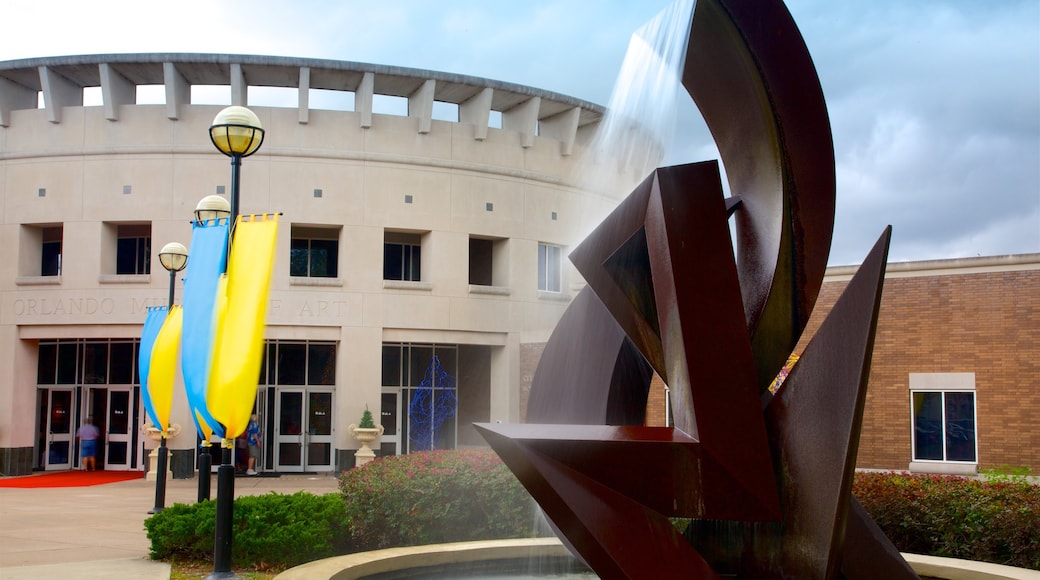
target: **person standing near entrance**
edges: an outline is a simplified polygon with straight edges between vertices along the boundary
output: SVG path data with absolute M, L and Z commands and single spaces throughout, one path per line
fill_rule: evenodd
M 257 475 L 255 468 L 261 453 L 261 434 L 257 416 L 256 414 L 252 414 L 247 429 L 248 458 L 247 465 L 247 475 Z
M 100 431 L 93 423 L 92 417 L 87 416 L 84 423 L 76 432 L 76 436 L 80 441 L 80 453 L 82 466 L 85 470 L 90 471 L 96 470 L 97 441 L 100 436 Z

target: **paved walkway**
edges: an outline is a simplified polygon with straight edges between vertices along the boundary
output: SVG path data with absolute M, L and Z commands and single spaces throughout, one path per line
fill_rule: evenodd
M 143 523 L 154 504 L 155 482 L 141 479 L 90 487 L 23 489 L 0 488 L 0 580 L 76 578 L 117 578 L 133 580 L 169 580 L 170 566 L 148 559 L 149 544 Z M 235 481 L 236 496 L 265 494 L 269 492 L 288 493 L 305 490 L 317 493 L 329 493 L 337 491 L 337 479 L 330 475 L 297 475 L 277 477 L 238 477 Z M 171 480 L 167 480 L 166 507 L 176 503 L 194 503 L 197 497 L 197 480 Z M 211 481 L 211 497 L 216 498 L 216 476 Z

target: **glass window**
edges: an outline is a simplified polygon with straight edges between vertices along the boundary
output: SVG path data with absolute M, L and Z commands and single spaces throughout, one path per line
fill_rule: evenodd
M 421 281 L 421 234 L 387 232 L 384 237 L 384 280 Z
M 77 356 L 78 352 L 77 343 L 72 341 L 67 341 L 58 343 L 57 374 L 57 384 L 74 384 L 78 382 L 77 369 Z
M 148 274 L 150 270 L 150 256 L 151 228 L 149 224 L 133 224 L 129 225 L 118 225 L 117 230 L 116 263 L 116 274 L 132 275 L 137 274 Z
M 493 241 L 488 239 L 469 238 L 469 284 L 474 285 L 493 285 Z
M 43 385 L 50 385 L 55 384 L 56 380 L 57 345 L 54 343 L 48 343 L 40 342 L 38 349 L 38 384 Z
M 336 353 L 334 344 L 310 343 L 308 350 L 308 385 L 335 385 L 336 363 L 335 357 Z
M 336 344 L 332 342 L 291 342 L 269 341 L 266 344 L 266 356 L 262 362 L 261 377 L 262 384 L 277 385 L 336 385 Z
M 973 462 L 977 461 L 975 425 L 975 393 L 971 391 L 912 391 L 913 447 L 915 460 L 936 461 L 954 461 Z
M 134 385 L 139 383 L 136 366 L 139 350 L 139 340 L 124 339 L 112 341 L 101 339 L 61 339 L 40 342 L 37 351 L 38 360 L 37 383 L 42 386 L 55 384 L 64 385 Z
M 111 353 L 110 357 L 109 380 L 109 384 L 134 384 L 134 369 L 136 358 L 134 355 L 134 342 L 114 342 L 110 345 Z
M 108 342 L 89 342 L 85 344 L 83 362 L 84 360 L 84 371 L 83 382 L 86 384 L 108 384 Z
M 61 276 L 62 244 L 63 227 L 44 227 L 42 233 L 41 258 L 41 276 Z
M 401 354 L 402 346 L 397 344 L 384 344 L 382 348 L 382 386 L 401 386 Z
M 543 243 L 539 243 L 538 250 L 538 290 L 549 292 L 561 292 L 561 266 L 560 261 L 561 251 L 561 247 Z
M 306 343 L 278 343 L 277 372 L 277 385 L 304 385 L 306 368 Z
M 394 387 L 402 385 L 401 395 L 403 403 L 400 438 L 401 451 L 405 453 L 422 450 L 455 448 L 458 441 L 457 413 L 458 407 L 456 377 L 458 366 L 458 347 L 453 345 L 409 344 L 387 343 L 383 345 L 383 386 Z M 386 413 L 396 412 L 396 393 L 383 393 L 384 427 L 388 422 Z M 393 417 L 392 422 L 396 430 L 397 420 Z M 397 447 L 391 446 L 395 453 Z
M 295 237 L 291 240 L 290 255 L 290 275 L 298 277 L 338 277 L 338 239 L 312 239 Z

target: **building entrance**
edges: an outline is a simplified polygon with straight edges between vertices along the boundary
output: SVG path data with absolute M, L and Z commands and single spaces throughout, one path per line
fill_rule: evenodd
M 276 390 L 275 409 L 275 469 L 281 472 L 324 472 L 333 470 L 333 391 L 283 387 Z
M 40 466 L 45 470 L 67 470 L 72 468 L 77 453 L 75 449 L 75 415 L 74 411 L 75 393 L 74 388 L 39 389 L 37 393 L 38 403 L 38 438 L 36 447 Z
M 96 400 L 103 398 L 105 402 L 105 413 L 94 413 L 95 418 L 100 415 L 105 417 L 104 425 L 105 429 L 104 434 L 105 441 L 103 461 L 98 461 L 107 470 L 125 471 L 131 469 L 131 462 L 134 436 L 133 427 L 137 422 L 133 420 L 135 407 L 132 388 L 91 389 L 93 395 Z

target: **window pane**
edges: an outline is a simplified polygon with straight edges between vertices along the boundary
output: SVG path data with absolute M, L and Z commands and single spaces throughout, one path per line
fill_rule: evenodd
M 126 237 L 117 239 L 116 274 L 149 274 L 150 256 L 150 249 L 149 238 L 141 237 Z
M 336 277 L 338 274 L 338 240 L 311 240 L 311 266 L 310 275 L 318 277 Z
M 397 344 L 384 344 L 382 348 L 382 377 L 381 382 L 383 386 L 401 386 L 401 346 Z
M 308 394 L 310 416 L 307 418 L 308 426 L 307 424 L 308 433 L 312 435 L 321 435 L 326 436 L 332 434 L 332 420 L 331 416 L 332 408 L 332 393 L 328 392 L 313 392 Z
M 399 244 L 387 243 L 384 246 L 384 280 L 402 280 L 404 271 L 403 258 L 403 246 Z
M 56 371 L 57 345 L 53 343 L 40 343 L 38 350 L 38 374 L 37 383 L 43 385 L 50 385 L 55 383 Z
M 411 346 L 410 351 L 409 375 L 407 382 L 407 386 L 418 387 L 423 380 L 426 372 L 432 363 L 433 348 L 426 346 Z
M 134 346 L 132 342 L 111 343 L 111 349 L 109 376 L 109 384 L 134 384 L 134 357 L 133 359 Z
M 493 244 L 492 240 L 469 238 L 469 284 L 476 285 L 492 285 Z
M 457 380 L 457 349 L 449 347 L 436 347 L 435 353 L 440 363 L 442 370 L 453 379 Z M 451 385 L 436 384 L 436 388 L 449 388 Z
M 86 343 L 84 351 L 84 371 L 83 382 L 86 384 L 106 384 L 108 381 L 107 369 L 108 355 L 108 343 Z
M 384 429 L 384 436 L 393 436 L 397 434 L 398 397 L 398 393 L 381 393 L 381 400 L 380 422 Z
M 546 257 L 547 246 L 543 244 L 539 244 L 538 249 L 538 290 L 546 290 L 547 286 L 546 269 L 547 255 Z
M 912 394 L 914 429 L 914 459 L 919 460 L 943 460 L 942 443 L 942 393 L 934 392 L 916 392 Z
M 41 276 L 57 276 L 61 274 L 61 241 L 54 242 L 45 242 L 42 244 L 41 271 Z
M 76 370 L 77 366 L 77 343 L 73 342 L 62 342 L 58 344 L 57 384 L 75 384 L 77 380 Z
M 974 393 L 968 392 L 945 392 L 946 430 L 946 437 L 947 461 L 969 461 L 973 462 L 976 460 L 975 449 Z
M 282 385 L 301 385 L 305 384 L 306 344 L 279 343 L 278 348 L 278 366 L 277 373 L 278 379 L 277 384 Z
M 308 270 L 308 240 L 300 239 L 291 239 L 290 256 L 290 276 L 307 276 Z
M 336 364 L 335 357 L 336 353 L 334 344 L 309 344 L 308 372 L 308 385 L 335 385 Z
M 549 246 L 547 249 L 547 290 L 558 293 L 561 289 L 560 276 L 560 248 L 556 246 Z
M 547 244 L 540 243 L 538 247 L 538 289 L 542 291 L 559 292 L 561 288 L 560 275 L 560 247 Z
M 421 247 L 416 245 L 417 246 L 405 246 L 407 254 L 407 274 L 406 279 L 410 281 L 421 281 Z

